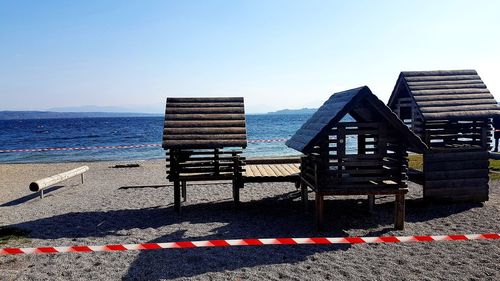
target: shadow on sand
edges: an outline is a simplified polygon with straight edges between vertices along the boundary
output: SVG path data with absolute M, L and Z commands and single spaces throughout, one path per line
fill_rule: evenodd
M 103 212 L 84 212 L 72 213 L 30 221 L 10 226 L 30 231 L 32 237 L 45 239 L 116 236 L 123 230 L 161 228 L 177 224 L 183 224 L 168 234 L 147 242 L 151 243 L 194 240 L 283 237 L 348 236 L 346 231 L 356 229 L 380 229 L 364 234 L 368 236 L 382 236 L 393 229 L 393 202 L 387 202 L 376 205 L 375 214 L 367 214 L 366 200 L 346 199 L 330 201 L 326 204 L 326 231 L 322 233 L 315 233 L 312 214 L 304 214 L 300 201 L 294 200 L 296 193 L 290 193 L 272 198 L 243 203 L 239 211 L 232 211 L 232 202 L 226 201 L 188 205 L 184 207 L 182 215 L 175 215 L 172 206 L 158 208 L 118 210 Z M 242 269 L 253 266 L 286 263 L 290 264 L 309 259 L 315 259 L 314 254 L 326 251 L 345 251 L 350 245 L 340 245 L 316 246 L 298 245 L 293 246 L 243 247 L 178 249 L 139 252 L 124 278 L 128 280 L 153 280 L 195 276 L 209 272 L 223 272 L 227 270 Z M 480 206 L 482 204 L 459 204 L 437 205 L 418 200 L 407 200 L 407 222 L 425 221 L 438 217 L 444 217 Z
M 8 202 L 2 204 L 0 207 L 6 207 L 19 205 L 40 197 L 39 193 L 37 192 L 36 192 Z M 48 194 L 57 190 L 65 186 L 53 186 L 48 188 L 44 189 L 44 196 L 48 196 Z

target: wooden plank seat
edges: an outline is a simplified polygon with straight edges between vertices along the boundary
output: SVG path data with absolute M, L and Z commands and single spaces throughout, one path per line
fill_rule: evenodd
M 258 159 L 248 159 L 246 162 L 245 171 L 243 174 L 243 182 L 246 183 L 281 182 L 293 182 L 297 188 L 300 186 L 300 158 L 264 158 Z

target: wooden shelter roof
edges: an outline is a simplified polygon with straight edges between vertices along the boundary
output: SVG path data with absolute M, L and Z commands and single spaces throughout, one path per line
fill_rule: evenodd
M 482 117 L 492 117 L 500 115 L 499 107 L 496 101 L 483 82 L 475 70 L 450 70 L 446 71 L 409 71 L 401 72 L 389 101 L 388 104 L 392 109 L 397 101 L 397 98 L 403 95 L 409 95 L 415 102 L 424 119 L 429 120 L 468 119 Z
M 386 105 L 375 96 L 367 86 L 363 86 L 334 94 L 320 107 L 286 143 L 289 147 L 304 153 L 308 153 L 316 144 L 319 138 L 324 135 L 342 119 L 345 115 L 349 113 L 357 120 L 361 118 L 362 114 L 357 114 L 355 108 L 358 103 L 362 101 L 366 101 L 370 103 L 377 112 L 393 127 L 400 132 L 402 137 L 406 139 L 410 145 L 417 151 L 421 151 L 427 146 L 406 126 L 402 122 Z
M 240 147 L 245 148 L 247 144 L 246 127 L 244 107 L 244 99 L 241 97 L 224 97 L 222 98 L 167 98 L 163 136 L 163 149 L 169 149 L 176 148 L 193 149 L 235 147 Z

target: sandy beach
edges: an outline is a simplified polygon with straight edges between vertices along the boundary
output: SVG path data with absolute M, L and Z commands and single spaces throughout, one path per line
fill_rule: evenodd
M 357 236 L 402 235 L 431 235 L 462 233 L 490 233 L 499 231 L 500 211 L 500 183 L 490 181 L 490 200 L 483 204 L 433 204 L 422 201 L 422 187 L 411 184 L 407 202 L 405 231 L 393 231 L 393 198 L 377 198 L 375 214 L 368 214 L 365 197 L 336 197 L 327 201 L 326 232 L 318 234 L 314 231 L 312 214 L 304 214 L 294 186 L 290 183 L 268 184 L 249 184 L 241 191 L 242 209 L 237 212 L 233 211 L 230 184 L 189 185 L 181 217 L 173 212 L 173 187 L 166 182 L 164 160 L 142 161 L 139 168 L 109 168 L 120 162 L 100 162 L 41 164 L 0 164 L 0 226 L 19 229 L 28 234 L 28 238 L 11 240 L 0 247 L 16 247 L 118 244 L 194 240 L 267 237 Z M 478 241 L 365 245 L 309 246 L 283 246 L 183 249 L 134 252 L 7 256 L 0 257 L 0 280 L 201 280 L 303 280 L 305 275 L 310 280 L 500 280 L 500 241 Z M 77 167 L 86 164 L 90 169 L 82 186 L 77 177 L 54 187 L 41 199 L 27 189 L 31 181 Z

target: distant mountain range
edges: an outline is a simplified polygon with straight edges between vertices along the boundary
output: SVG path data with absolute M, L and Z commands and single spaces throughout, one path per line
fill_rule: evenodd
M 76 118 L 88 118 L 111 117 L 142 117 L 163 116 L 163 113 L 148 113 L 126 112 L 120 111 L 125 108 L 115 107 L 106 107 L 84 106 L 82 107 L 52 108 L 48 110 L 40 111 L 0 111 L 0 120 L 38 119 Z M 318 109 L 310 108 L 304 108 L 302 109 L 285 109 L 267 113 L 271 115 L 285 115 L 300 114 L 311 115 Z
M 136 113 L 159 114 L 163 114 L 164 110 L 164 104 L 154 104 L 150 105 L 145 105 L 123 106 L 104 106 L 88 105 L 78 106 L 58 107 L 48 108 L 43 111 L 56 112 L 83 112 L 87 113 L 90 112 L 121 113 Z
M 30 119 L 45 119 L 68 118 L 88 118 L 111 117 L 140 117 L 163 116 L 159 114 L 139 113 L 115 112 L 64 112 L 42 111 L 0 111 L 0 120 L 7 120 Z
M 315 108 L 304 108 L 300 109 L 287 109 L 279 110 L 274 112 L 270 112 L 267 114 L 276 115 L 281 115 L 300 114 L 309 114 L 309 115 L 314 113 L 318 110 Z

